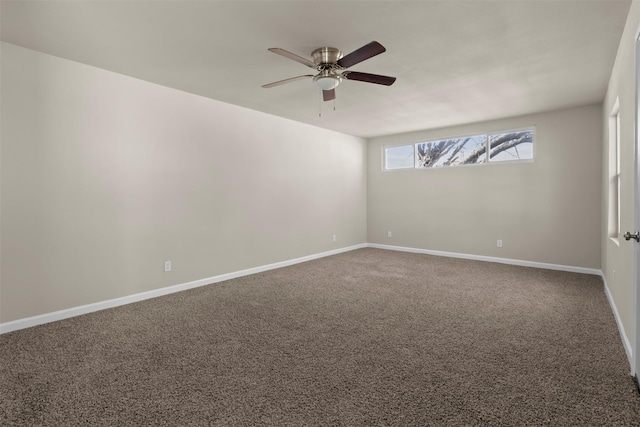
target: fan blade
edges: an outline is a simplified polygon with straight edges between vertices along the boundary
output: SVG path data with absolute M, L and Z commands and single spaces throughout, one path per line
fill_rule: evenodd
M 358 72 L 346 71 L 341 75 L 348 80 L 353 80 L 383 85 L 390 86 L 396 81 L 396 77 L 392 77 L 380 75 Z
M 305 58 L 299 56 L 295 54 L 280 48 L 268 48 L 269 51 L 280 55 L 298 62 L 311 68 L 317 68 L 316 64 L 309 60 Z
M 303 76 L 299 76 L 286 79 L 279 81 L 274 82 L 267 84 L 261 86 L 264 88 L 269 88 L 298 80 L 309 78 L 314 76 L 312 75 L 301 75 Z
M 335 94 L 335 89 L 331 89 L 329 90 L 323 90 L 323 100 L 325 101 L 329 101 L 335 99 L 336 95 Z
M 338 65 L 344 68 L 349 68 L 354 65 L 372 57 L 382 53 L 387 50 L 379 43 L 374 41 L 350 53 L 339 60 L 337 62 Z

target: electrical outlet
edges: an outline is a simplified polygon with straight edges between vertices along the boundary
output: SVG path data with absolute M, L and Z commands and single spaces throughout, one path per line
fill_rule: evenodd
M 172 265 L 171 261 L 165 261 L 164 266 L 164 271 L 167 272 L 171 272 L 172 270 Z
M 502 248 L 503 246 L 503 241 L 500 239 L 498 239 L 497 242 L 497 246 L 498 248 Z
M 392 236 L 392 232 L 390 231 L 388 231 L 387 236 L 389 238 L 393 237 Z
M 333 235 L 333 241 L 336 242 L 337 238 L 337 237 L 334 233 Z

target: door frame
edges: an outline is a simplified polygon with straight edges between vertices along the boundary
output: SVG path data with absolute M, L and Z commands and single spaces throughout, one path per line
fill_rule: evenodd
M 635 99 L 634 102 L 634 152 L 634 232 L 640 230 L 640 137 L 640 128 L 639 124 L 640 118 L 640 91 L 639 87 L 640 79 L 640 28 L 638 28 L 635 35 L 634 46 L 635 65 L 634 74 Z M 640 244 L 634 244 L 633 263 L 633 297 L 634 339 L 631 357 L 632 360 L 631 373 L 635 378 L 637 383 L 640 370 L 640 270 Z

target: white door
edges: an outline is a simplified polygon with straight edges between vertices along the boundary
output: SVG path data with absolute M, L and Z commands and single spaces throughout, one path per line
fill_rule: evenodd
M 635 187 L 634 218 L 635 236 L 626 234 L 624 238 L 635 237 L 636 242 L 640 242 L 639 234 L 637 230 L 640 230 L 640 128 L 639 124 L 640 120 L 640 101 L 639 97 L 640 75 L 640 35 L 636 40 L 635 88 L 635 108 L 634 153 Z M 635 333 L 632 351 L 632 373 L 638 381 L 640 371 L 640 270 L 640 244 L 634 244 L 634 317 Z

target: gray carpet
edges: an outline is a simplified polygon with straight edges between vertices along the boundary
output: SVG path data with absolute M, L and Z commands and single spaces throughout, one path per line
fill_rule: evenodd
M 0 336 L 0 425 L 105 425 L 251 426 L 256 425 L 387 425 L 448 426 L 483 425 L 625 426 L 640 425 L 640 399 L 633 383 L 619 335 L 599 277 L 594 276 L 372 249 L 364 249 L 24 330 Z

